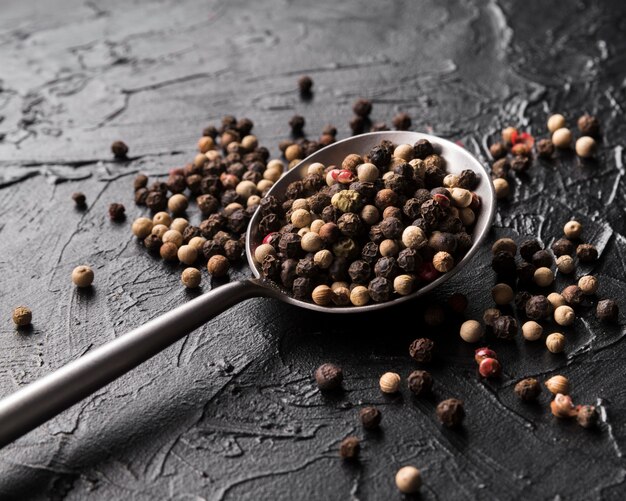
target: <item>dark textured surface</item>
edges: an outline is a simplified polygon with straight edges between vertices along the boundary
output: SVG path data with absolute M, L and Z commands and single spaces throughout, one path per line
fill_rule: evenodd
M 131 177 L 138 169 L 160 176 L 189 159 L 201 128 L 228 113 L 251 116 L 261 143 L 273 146 L 288 133 L 287 119 L 296 111 L 307 116 L 307 129 L 314 137 L 328 121 L 337 125 L 345 138 L 352 100 L 361 95 L 374 99 L 374 119 L 388 121 L 398 109 L 411 113 L 415 128 L 458 140 L 485 161 L 485 145 L 498 128 L 512 123 L 544 136 L 547 113 L 560 110 L 573 119 L 585 110 L 599 114 L 605 131 L 597 164 L 584 165 L 568 154 L 551 163 L 535 163 L 527 178 L 516 180 L 513 200 L 501 205 L 493 236 L 535 235 L 549 244 L 570 216 L 582 218 L 586 235 L 604 251 L 594 271 L 601 279 L 599 296 L 624 300 L 626 234 L 623 154 L 626 50 L 624 2 L 452 2 L 230 2 L 170 1 L 153 2 L 3 1 L 0 18 L 0 238 L 0 292 L 3 319 L 0 325 L 0 389 L 6 394 L 189 298 L 179 284 L 179 271 L 149 257 L 131 237 L 127 223 L 111 224 L 105 211 L 110 201 L 124 202 L 131 218 L 142 212 L 132 204 Z M 623 324 L 607 328 L 587 313 L 567 330 L 568 345 L 564 355 L 552 355 L 540 344 L 493 342 L 505 367 L 501 382 L 484 382 L 476 376 L 471 347 L 459 341 L 455 324 L 434 330 L 423 326 L 413 305 L 359 318 L 323 317 L 269 300 L 248 300 L 131 373 L 0 452 L 0 499 L 400 499 L 392 479 L 399 466 L 412 463 L 423 470 L 422 499 L 623 499 L 625 495 L 626 396 L 624 390 L 626 347 Z M 408 342 L 422 333 L 437 339 L 438 355 L 433 368 L 436 398 L 457 397 L 466 401 L 467 419 L 461 432 L 442 430 L 434 417 L 435 400 L 414 401 L 407 393 L 386 399 L 377 388 L 378 375 L 391 369 L 405 376 L 416 366 L 407 355 Z M 511 391 L 517 379 L 533 375 L 543 379 L 557 372 L 570 377 L 575 402 L 600 404 L 603 422 L 597 431 L 585 431 L 574 423 L 557 422 L 549 413 L 545 390 L 538 405 L 522 405 Z M 473 267 L 466 267 L 436 298 L 461 289 L 471 298 L 470 318 L 491 304 L 487 245 Z M 311 382 L 312 370 L 326 360 L 342 365 L 346 376 L 342 395 L 322 396 Z M 338 442 L 354 432 L 365 439 L 360 464 L 343 464 L 337 457 Z M 81 293 L 70 286 L 69 273 L 79 263 L 91 263 L 97 274 L 93 293 Z M 381 433 L 364 433 L 356 421 L 359 407 L 376 403 L 384 413 Z M 12 306 L 27 304 L 35 311 L 33 331 L 16 334 L 9 319 Z M 132 162 L 111 163 L 108 145 L 120 137 L 129 143 Z M 314 100 L 302 103 L 295 89 L 296 78 L 306 72 L 315 80 Z M 88 211 L 75 211 L 69 195 L 78 189 L 87 193 Z M 374 320 L 406 326 L 390 334 L 373 330 Z

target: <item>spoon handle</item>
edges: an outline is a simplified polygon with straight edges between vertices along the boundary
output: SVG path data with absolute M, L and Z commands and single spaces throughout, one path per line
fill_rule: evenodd
M 10 443 L 142 363 L 233 305 L 251 297 L 266 295 L 263 288 L 248 280 L 228 284 L 206 293 L 147 323 L 105 344 L 8 396 L 0 400 L 0 448 Z

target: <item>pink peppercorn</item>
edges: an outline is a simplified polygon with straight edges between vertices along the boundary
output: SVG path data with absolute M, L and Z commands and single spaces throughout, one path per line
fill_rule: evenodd
M 498 377 L 501 372 L 501 366 L 497 359 L 493 358 L 484 358 L 479 365 L 479 371 L 480 375 L 486 378 L 494 377 Z
M 479 364 L 485 359 L 491 358 L 492 359 L 497 359 L 497 356 L 495 352 L 487 347 L 482 347 L 475 350 L 475 361 Z

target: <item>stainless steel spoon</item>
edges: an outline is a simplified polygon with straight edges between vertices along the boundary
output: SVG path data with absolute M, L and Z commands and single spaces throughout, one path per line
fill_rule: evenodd
M 448 172 L 458 173 L 465 169 L 473 169 L 482 178 L 476 191 L 483 203 L 475 224 L 472 247 L 453 270 L 411 294 L 385 303 L 374 303 L 359 307 L 325 307 L 290 297 L 279 288 L 263 280 L 252 255 L 261 238 L 257 231 L 260 215 L 258 210 L 252 218 L 246 234 L 246 254 L 251 269 L 255 277 L 219 287 L 109 342 L 0 400 L 0 448 L 13 441 L 132 369 L 235 304 L 252 297 L 271 297 L 296 306 L 326 313 L 351 314 L 387 308 L 422 296 L 454 275 L 472 258 L 490 229 L 495 211 L 495 192 L 484 168 L 468 151 L 452 142 L 429 135 L 415 132 L 395 131 L 364 134 L 337 142 L 314 153 L 284 175 L 272 188 L 269 193 L 278 196 L 283 195 L 289 183 L 305 176 L 308 165 L 317 162 L 327 165 L 335 164 L 351 153 L 365 153 L 385 138 L 397 144 L 412 144 L 421 139 L 428 139 L 445 158 Z

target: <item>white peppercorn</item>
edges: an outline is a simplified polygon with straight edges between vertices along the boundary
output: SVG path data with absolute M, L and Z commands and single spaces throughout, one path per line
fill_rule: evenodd
M 197 236 L 190 239 L 188 245 L 196 249 L 197 252 L 201 252 L 202 247 L 207 240 L 207 239 L 201 236 Z
M 80 265 L 75 268 L 72 272 L 71 278 L 73 283 L 78 287 L 82 288 L 91 286 L 93 282 L 94 278 L 94 273 L 92 269 L 88 266 L 84 265 Z
M 525 340 L 530 341 L 536 341 L 542 336 L 543 332 L 543 327 L 538 323 L 534 321 L 526 321 L 522 326 L 522 333 Z
M 384 257 L 395 256 L 399 253 L 400 249 L 397 242 L 391 239 L 386 239 L 381 242 L 379 246 L 379 250 L 380 254 Z
M 382 392 L 389 394 L 396 393 L 399 389 L 401 381 L 401 377 L 397 373 L 391 372 L 385 372 L 381 377 L 379 381 L 379 385 Z
M 565 395 L 569 394 L 570 387 L 568 379 L 564 376 L 560 375 L 555 375 L 548 379 L 545 383 L 546 388 L 554 395 L 559 394 Z
M 497 178 L 492 181 L 497 199 L 503 199 L 508 197 L 510 188 L 509 189 L 509 184 L 507 180 L 502 178 Z
M 598 289 L 599 285 L 596 277 L 591 275 L 586 275 L 581 277 L 578 282 L 578 286 L 585 295 L 592 295 L 596 293 Z
M 444 251 L 440 251 L 435 254 L 432 262 L 435 269 L 441 273 L 445 273 L 451 271 L 454 266 L 454 259 L 450 253 Z
M 564 274 L 570 274 L 574 271 L 575 267 L 575 261 L 570 255 L 564 255 L 557 258 L 556 264 L 558 271 Z
M 373 205 L 365 205 L 361 211 L 360 216 L 364 223 L 368 225 L 373 225 L 377 223 L 380 219 L 380 213 L 377 207 Z
M 566 123 L 565 117 L 561 114 L 552 114 L 548 119 L 547 124 L 548 132 L 553 133 L 556 131 L 565 127 Z
M 478 321 L 474 320 L 467 320 L 461 325 L 460 330 L 460 337 L 465 341 L 469 343 L 474 343 L 478 341 L 482 338 L 483 334 L 483 330 L 482 326 Z
M 400 144 L 395 148 L 393 153 L 393 157 L 399 158 L 405 161 L 409 161 L 413 159 L 414 153 L 414 149 L 412 145 L 408 144 Z
M 595 140 L 591 137 L 587 136 L 582 136 L 576 141 L 575 146 L 575 150 L 577 155 L 582 158 L 590 158 L 594 156 L 597 148 L 597 144 Z
M 380 175 L 380 171 L 374 164 L 370 163 L 365 163 L 357 166 L 357 176 L 360 182 L 365 182 L 372 183 L 378 179 Z
M 333 261 L 333 255 L 331 251 L 324 249 L 316 252 L 313 259 L 315 264 L 322 269 L 326 269 L 330 267 Z
M 302 249 L 306 252 L 316 252 L 321 249 L 323 244 L 322 240 L 318 234 L 310 231 L 303 235 L 301 241 L 301 245 Z
M 259 263 L 263 263 L 264 259 L 269 255 L 275 256 L 276 252 L 273 246 L 269 244 L 261 244 L 255 249 L 254 254 L 255 260 Z
M 183 218 L 177 218 L 172 221 L 172 222 L 170 226 L 170 229 L 175 230 L 181 233 L 182 234 L 189 224 L 187 219 Z
M 198 251 L 193 247 L 189 245 L 183 245 L 179 247 L 177 254 L 179 261 L 184 264 L 191 265 L 196 261 L 198 255 Z
M 567 304 L 567 303 L 564 297 L 560 294 L 556 292 L 551 292 L 547 297 L 548 300 L 551 304 L 553 309 L 555 310 L 559 307 Z
M 554 279 L 554 274 L 550 268 L 544 267 L 540 267 L 535 270 L 533 279 L 536 284 L 541 287 L 547 287 L 553 283 Z
M 395 292 L 402 296 L 407 295 L 412 292 L 415 279 L 413 276 L 405 274 L 399 275 L 394 279 L 393 284 Z
M 556 323 L 562 326 L 568 326 L 572 324 L 575 320 L 576 316 L 574 310 L 569 305 L 563 305 L 556 308 L 554 312 L 554 318 Z
M 315 233 L 319 233 L 320 228 L 326 223 L 321 219 L 317 219 L 313 221 L 312 221 L 310 225 L 310 231 Z
M 448 188 L 453 188 L 458 186 L 459 182 L 459 176 L 455 174 L 448 174 L 444 177 L 443 181 L 443 185 Z
M 572 138 L 572 134 L 570 130 L 566 127 L 562 127 L 554 131 L 552 135 L 552 141 L 555 147 L 563 149 L 569 148 L 571 144 Z
M 188 206 L 188 199 L 182 194 L 178 193 L 171 196 L 167 202 L 168 208 L 173 214 L 180 214 L 184 213 Z
M 191 289 L 199 287 L 201 280 L 201 274 L 199 270 L 190 266 L 189 268 L 184 269 L 181 275 L 181 281 L 186 288 L 191 288 Z
M 298 228 L 302 228 L 310 225 L 312 219 L 311 215 L 309 211 L 304 209 L 298 209 L 292 212 L 291 219 L 291 223 Z
M 163 211 L 162 211 L 155 213 L 152 220 L 154 225 L 158 225 L 160 224 L 164 225 L 169 228 L 170 225 L 172 221 L 171 217 L 167 212 Z
M 560 353 L 564 350 L 565 344 L 565 336 L 560 333 L 551 333 L 546 339 L 546 346 L 551 353 Z
M 174 230 L 168 230 L 163 234 L 162 239 L 163 243 L 172 242 L 179 248 L 183 243 L 183 238 L 182 234 L 178 231 Z
M 260 204 L 261 200 L 261 197 L 257 195 L 251 195 L 248 199 L 246 203 L 247 208 L 248 207 L 252 207 Z
M 318 285 L 313 291 L 311 297 L 314 303 L 318 305 L 325 306 L 331 303 L 333 295 L 333 291 L 329 286 L 325 285 Z
M 494 286 L 491 291 L 492 297 L 494 301 L 497 305 L 504 305 L 510 303 L 514 298 L 514 293 L 512 288 L 507 284 L 503 283 L 499 283 Z
M 293 200 L 291 207 L 291 210 L 294 211 L 298 209 L 304 209 L 308 211 L 310 210 L 309 204 L 307 200 L 303 198 L 299 198 L 301 199 L 297 199 Z
M 469 206 L 472 201 L 472 194 L 469 190 L 462 188 L 452 188 L 451 193 L 453 203 L 458 207 L 464 208 Z
M 565 237 L 569 239 L 575 239 L 580 238 L 583 228 L 581 223 L 575 220 L 571 220 L 565 224 L 563 229 Z
M 153 226 L 152 231 L 151 233 L 156 236 L 162 239 L 164 234 L 168 231 L 169 227 L 163 224 L 157 224 Z
M 399 491 L 406 494 L 415 494 L 420 490 L 422 483 L 420 470 L 412 466 L 404 466 L 397 471 L 395 478 L 395 482 Z
M 140 239 L 143 239 L 151 233 L 153 228 L 153 222 L 151 219 L 144 217 L 140 217 L 135 220 L 132 225 L 131 229 L 133 234 Z
M 357 286 L 352 289 L 350 295 L 350 299 L 351 303 L 355 306 L 363 306 L 368 303 L 370 298 L 368 288 L 364 286 Z
M 426 235 L 422 229 L 416 226 L 409 226 L 404 229 L 402 236 L 402 242 L 407 248 L 411 248 L 417 250 L 422 248 L 427 245 L 428 241 Z

